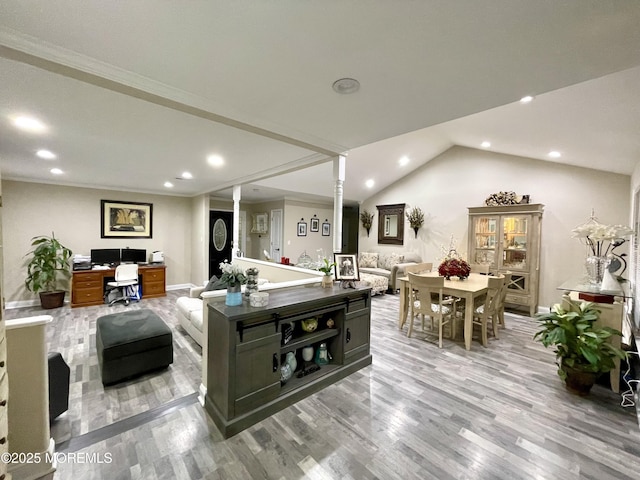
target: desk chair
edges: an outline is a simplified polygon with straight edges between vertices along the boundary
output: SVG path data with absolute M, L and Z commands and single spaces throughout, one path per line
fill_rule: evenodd
M 130 297 L 127 294 L 127 287 L 135 285 L 138 285 L 138 264 L 121 264 L 116 267 L 115 274 L 115 281 L 107 282 L 107 289 L 105 293 L 105 298 L 108 298 L 110 292 L 116 289 L 120 289 L 121 296 L 109 301 L 109 305 L 111 306 L 117 302 L 124 301 L 125 305 L 129 305 L 130 301 Z

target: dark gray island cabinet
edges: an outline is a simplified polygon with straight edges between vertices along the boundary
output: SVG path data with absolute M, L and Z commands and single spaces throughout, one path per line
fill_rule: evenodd
M 370 343 L 371 297 L 369 288 L 346 289 L 314 286 L 275 291 L 270 291 L 268 307 L 251 307 L 246 299 L 242 306 L 226 307 L 223 301 L 209 303 L 208 320 L 207 392 L 204 407 L 225 438 L 229 437 L 366 366 L 371 364 Z M 281 382 L 281 370 L 290 352 L 294 353 L 297 365 L 289 380 Z M 310 361 L 302 358 L 305 347 L 313 347 L 313 357 Z M 316 356 L 320 347 L 326 347 L 326 354 L 316 363 Z M 309 357 L 310 349 L 306 348 L 305 352 Z

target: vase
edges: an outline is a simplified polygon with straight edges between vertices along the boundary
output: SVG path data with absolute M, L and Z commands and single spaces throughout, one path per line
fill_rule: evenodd
M 323 288 L 332 288 L 333 286 L 333 276 L 331 275 L 324 275 L 322 278 L 322 282 L 321 284 Z
M 286 355 L 285 362 L 290 368 L 292 373 L 296 371 L 297 367 L 297 360 L 295 354 L 295 352 L 288 352 Z
M 225 301 L 225 305 L 230 306 L 237 306 L 242 305 L 242 297 L 241 288 L 240 284 L 236 284 L 227 286 L 227 291 Z
M 246 272 L 247 281 L 245 289 L 245 296 L 250 298 L 251 293 L 257 293 L 259 289 L 258 286 L 258 278 L 259 270 L 256 268 L 248 268 Z
M 415 234 L 415 238 L 417 238 L 417 234 L 418 234 L 419 227 L 413 227 L 414 232 Z
M 303 360 L 307 361 L 311 361 L 313 358 L 314 352 L 314 348 L 311 346 L 305 346 L 302 350 L 302 356 Z
M 586 258 L 585 264 L 587 275 L 588 282 L 592 285 L 597 285 L 599 286 L 602 282 L 606 264 L 608 258 L 599 256 L 592 255 Z

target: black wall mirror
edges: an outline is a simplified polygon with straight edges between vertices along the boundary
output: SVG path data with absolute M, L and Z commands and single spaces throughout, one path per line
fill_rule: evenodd
M 378 244 L 384 244 L 403 245 L 404 230 L 405 204 L 392 204 L 390 205 L 378 205 Z

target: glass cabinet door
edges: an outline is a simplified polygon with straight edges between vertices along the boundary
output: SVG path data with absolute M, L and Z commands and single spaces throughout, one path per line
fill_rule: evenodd
M 498 245 L 498 217 L 478 217 L 474 219 L 475 225 L 474 253 L 471 262 L 478 264 L 489 264 L 493 265 L 495 262 L 496 249 Z
M 502 267 L 511 270 L 526 270 L 528 267 L 527 263 L 528 231 L 527 217 L 521 216 L 509 216 L 503 218 L 503 242 L 502 247 L 503 251 L 502 256 Z

